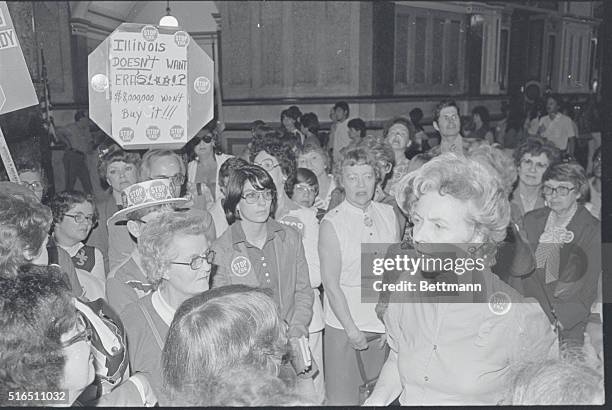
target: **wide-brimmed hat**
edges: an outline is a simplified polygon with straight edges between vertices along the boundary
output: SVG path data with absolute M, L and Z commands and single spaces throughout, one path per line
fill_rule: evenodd
M 128 214 L 134 211 L 157 205 L 167 204 L 180 206 L 185 205 L 189 200 L 185 198 L 175 197 L 175 188 L 170 179 L 155 179 L 134 184 L 122 190 L 122 202 L 123 208 L 111 216 L 107 222 L 107 227 L 117 222 L 126 220 Z

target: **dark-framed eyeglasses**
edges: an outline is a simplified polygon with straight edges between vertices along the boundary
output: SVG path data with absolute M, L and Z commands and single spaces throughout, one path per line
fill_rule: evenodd
M 81 224 L 87 221 L 87 222 L 92 224 L 92 225 L 96 223 L 96 217 L 93 215 L 87 216 L 83 214 L 79 213 L 75 214 L 64 214 L 64 216 L 70 217 L 74 219 L 74 220 L 77 224 Z
M 567 196 L 571 191 L 575 189 L 575 187 L 567 188 L 569 187 L 560 186 L 555 188 L 545 185 L 542 188 L 542 193 L 545 195 L 549 196 L 553 194 L 553 193 L 557 193 L 560 196 Z
M 87 324 L 87 322 L 83 316 L 82 312 L 77 311 L 77 321 L 76 325 L 78 333 L 67 341 L 61 342 L 61 347 L 66 348 L 77 343 L 81 341 L 85 341 L 90 344 L 92 337 L 92 331 Z
M 274 164 L 274 161 L 270 159 L 266 159 L 261 162 L 255 162 L 254 164 L 259 166 L 266 170 L 266 171 L 271 172 L 272 170 L 281 165 L 278 163 Z
M 34 181 L 30 183 L 25 181 L 20 181 L 19 184 L 32 190 L 42 190 L 44 187 L 41 181 Z
M 197 270 L 201 268 L 206 261 L 208 264 L 212 264 L 214 260 L 215 252 L 210 248 L 205 251 L 203 255 L 196 256 L 192 258 L 190 262 L 171 262 L 171 264 L 190 266 L 191 270 Z
M 264 190 L 260 191 L 250 191 L 243 195 L 240 196 L 245 200 L 247 204 L 254 204 L 258 202 L 259 198 L 263 198 L 266 202 L 268 201 L 272 201 L 273 197 L 273 195 L 272 191 L 268 190 Z
M 182 173 L 178 173 L 172 176 L 161 175 L 153 176 L 149 179 L 151 180 L 160 179 L 170 179 L 172 184 L 176 186 L 181 186 L 185 181 L 185 177 Z

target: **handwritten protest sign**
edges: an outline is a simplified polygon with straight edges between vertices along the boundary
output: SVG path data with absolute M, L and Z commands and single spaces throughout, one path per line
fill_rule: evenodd
M 0 115 L 34 105 L 39 104 L 29 73 L 8 9 L 6 2 L 0 2 Z M 19 178 L 3 134 L 0 128 L 0 155 L 9 177 L 12 182 L 19 182 Z
M 125 149 L 156 148 L 176 149 L 181 147 L 213 118 L 213 99 L 212 80 L 214 76 L 214 66 L 212 61 L 200 47 L 192 41 L 188 33 L 177 29 L 130 23 L 124 23 L 107 38 L 89 57 L 90 99 L 90 114 L 92 119 L 108 134 Z
M 169 141 L 180 139 L 185 135 L 187 127 L 187 59 L 186 42 L 175 41 L 176 35 L 159 34 L 154 26 L 145 26 L 141 33 L 118 32 L 111 36 L 110 63 L 110 76 L 112 92 L 111 112 L 113 133 L 119 128 L 119 136 L 127 142 L 133 141 L 134 135 L 143 135 L 151 141 Z

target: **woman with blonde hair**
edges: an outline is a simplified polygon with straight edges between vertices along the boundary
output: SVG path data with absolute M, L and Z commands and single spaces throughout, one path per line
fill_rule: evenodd
M 400 272 L 399 280 L 425 282 L 425 289 L 413 294 L 410 300 L 394 299 L 404 296 L 396 291 L 383 317 L 391 352 L 382 370 L 375 389 L 365 404 L 370 405 L 387 405 L 398 397 L 401 405 L 495 405 L 503 400 L 513 366 L 525 358 L 555 353 L 555 336 L 544 313 L 535 300 L 527 300 L 491 273 L 490 267 L 497 244 L 504 239 L 510 218 L 510 207 L 505 190 L 493 169 L 478 162 L 451 154 L 442 154 L 404 178 L 397 200 L 412 221 L 412 257 L 430 258 L 442 253 L 447 255 L 451 252 L 454 270 L 422 267 L 413 272 Z M 446 286 L 456 289 L 455 293 L 444 292 Z M 460 261 L 466 269 L 459 271 Z M 468 268 L 468 260 L 472 260 L 472 267 Z
M 176 311 L 185 300 L 209 289 L 209 279 L 213 254 L 210 250 L 206 234 L 206 224 L 201 217 L 185 212 L 174 211 L 164 213 L 157 218 L 144 223 L 138 242 L 138 248 L 143 266 L 150 282 L 156 290 L 126 307 L 120 315 L 128 336 L 131 373 L 141 373 L 147 378 L 156 394 L 161 391 L 161 355 L 166 336 Z

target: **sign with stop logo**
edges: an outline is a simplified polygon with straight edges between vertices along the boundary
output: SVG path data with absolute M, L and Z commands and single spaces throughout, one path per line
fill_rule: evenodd
M 178 149 L 185 145 L 195 134 L 213 118 L 213 95 L 214 63 L 186 32 L 176 28 L 130 23 L 123 23 L 89 55 L 88 67 L 90 118 L 125 149 L 163 148 Z

